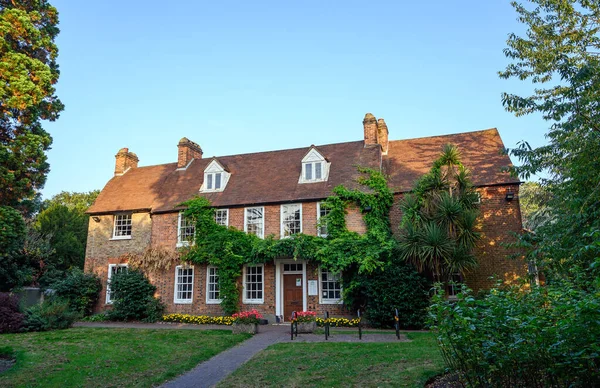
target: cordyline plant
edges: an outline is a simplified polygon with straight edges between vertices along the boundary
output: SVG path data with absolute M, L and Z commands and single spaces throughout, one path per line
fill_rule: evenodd
M 472 253 L 476 243 L 480 238 L 480 234 L 475 230 L 478 214 L 478 196 L 472 185 L 469 172 L 460 161 L 461 154 L 455 145 L 446 144 L 439 158 L 435 161 L 429 173 L 420 178 L 412 193 L 405 195 L 401 203 L 403 215 L 401 226 L 402 233 L 399 242 L 400 256 L 421 271 L 431 272 L 438 281 L 446 281 L 452 273 L 462 273 L 476 266 L 477 262 Z

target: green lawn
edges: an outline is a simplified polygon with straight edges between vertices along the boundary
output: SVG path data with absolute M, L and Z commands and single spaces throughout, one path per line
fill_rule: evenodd
M 157 330 L 131 329 L 72 328 L 72 329 L 47 332 L 19 334 L 5 334 L 0 336 L 0 348 L 7 346 L 12 347 L 17 357 L 17 363 L 12 369 L 0 375 L 0 387 L 32 387 L 36 386 L 51 387 L 96 387 L 133 386 L 146 387 L 161 383 L 174 377 L 230 347 L 248 338 L 246 334 L 232 335 L 230 331 L 214 330 L 210 331 L 161 329 Z
M 444 367 L 433 333 L 406 333 L 411 342 L 367 343 L 283 343 L 274 345 L 260 353 L 222 382 L 218 387 L 259 387 L 264 386 L 309 387 L 319 386 L 336 387 L 359 386 L 363 387 L 396 386 L 422 387 L 428 378 L 443 372 Z

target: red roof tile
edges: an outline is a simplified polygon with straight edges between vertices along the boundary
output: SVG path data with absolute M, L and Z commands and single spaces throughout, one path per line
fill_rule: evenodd
M 328 197 L 337 185 L 343 184 L 350 188 L 360 187 L 355 180 L 359 176 L 356 165 L 377 169 L 382 165 L 385 173 L 389 175 L 390 186 L 397 192 L 409 191 L 420 176 L 429 170 L 434 159 L 438 157 L 444 144 L 451 143 L 458 146 L 463 155 L 463 163 L 472 170 L 474 183 L 480 186 L 519 182 L 499 169 L 511 164 L 508 156 L 500 154 L 503 144 L 496 129 L 442 136 L 389 142 L 389 154 L 381 159 L 380 147 L 364 147 L 363 141 L 325 145 L 315 147 L 331 164 L 328 182 L 299 184 L 301 161 L 311 147 L 238 155 L 224 156 L 216 158 L 231 175 L 224 192 L 202 194 L 218 207 L 244 206 L 262 203 L 290 202 L 322 199 Z M 204 158 L 193 161 L 186 170 L 176 170 L 177 163 L 135 168 L 111 179 L 104 188 L 93 205 L 88 209 L 88 213 L 95 214 L 129 210 L 150 210 L 154 212 L 167 212 L 176 210 L 179 204 L 198 195 L 204 176 L 204 169 L 214 158 Z
M 461 158 L 463 165 L 471 170 L 473 185 L 480 186 L 519 182 L 519 180 L 502 171 L 502 168 L 512 165 L 509 157 L 502 153 L 504 145 L 496 128 L 479 131 L 396 141 L 390 141 L 388 155 L 384 156 L 383 163 L 384 170 L 389 177 L 389 185 L 396 192 L 410 191 L 418 178 L 429 171 L 434 160 L 438 158 L 442 151 L 442 147 L 446 144 L 455 144 L 461 153 Z

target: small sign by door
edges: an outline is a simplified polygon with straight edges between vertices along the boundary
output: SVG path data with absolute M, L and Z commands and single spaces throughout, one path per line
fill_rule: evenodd
M 310 296 L 314 296 L 318 295 L 317 285 L 318 286 L 317 280 L 308 280 L 308 295 Z
M 302 286 L 302 278 L 296 278 L 296 286 L 298 287 Z

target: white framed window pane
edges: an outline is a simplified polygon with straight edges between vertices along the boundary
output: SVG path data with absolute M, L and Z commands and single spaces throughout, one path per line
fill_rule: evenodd
M 183 215 L 183 213 L 180 213 L 179 220 L 178 240 L 180 243 L 185 242 L 189 242 L 193 241 L 195 234 L 195 225 L 193 221 Z
M 247 300 L 258 301 L 263 299 L 263 266 L 248 266 L 246 271 L 245 288 L 246 295 L 245 296 Z
M 263 238 L 263 207 L 259 208 L 246 208 L 246 233 L 253 234 L 259 237 Z
M 219 284 L 218 269 L 214 267 L 208 267 L 208 300 L 213 301 L 220 301 L 220 289 Z
M 314 164 L 315 168 L 315 179 L 317 179 L 317 180 L 322 178 L 322 163 L 319 162 Z
M 116 214 L 114 220 L 114 237 L 127 236 L 131 236 L 132 226 L 132 214 Z
M 325 301 L 339 301 L 341 298 L 341 285 L 339 279 L 339 274 L 335 274 L 324 269 L 323 269 L 321 273 L 321 281 L 322 299 Z
M 207 184 L 206 188 L 210 190 L 212 189 L 213 181 L 213 174 L 207 174 Z
M 330 210 L 331 209 L 324 207 L 320 202 L 319 205 L 319 215 L 318 220 L 319 218 L 318 234 L 319 236 L 326 237 L 328 233 L 327 230 L 327 225 L 322 218 L 328 214 L 329 214 Z
M 216 173 L 215 176 L 215 189 L 220 189 L 221 187 L 221 173 Z
M 301 233 L 301 205 L 298 204 L 294 205 L 282 205 L 281 209 L 282 213 L 282 233 L 283 237 L 287 237 L 297 233 Z
M 118 264 L 112 265 L 112 263 L 109 267 L 107 283 L 106 298 L 106 303 L 112 303 L 112 297 L 110 287 L 110 283 L 112 276 L 118 273 L 123 272 L 128 270 L 128 265 L 126 264 Z
M 192 302 L 193 280 L 193 267 L 189 267 L 177 266 L 176 269 L 175 299 L 175 301 L 180 303 L 185 302 Z
M 215 221 L 218 225 L 227 226 L 228 226 L 228 209 L 217 209 L 215 212 Z
M 305 166 L 305 180 L 312 180 L 312 163 L 306 163 Z

